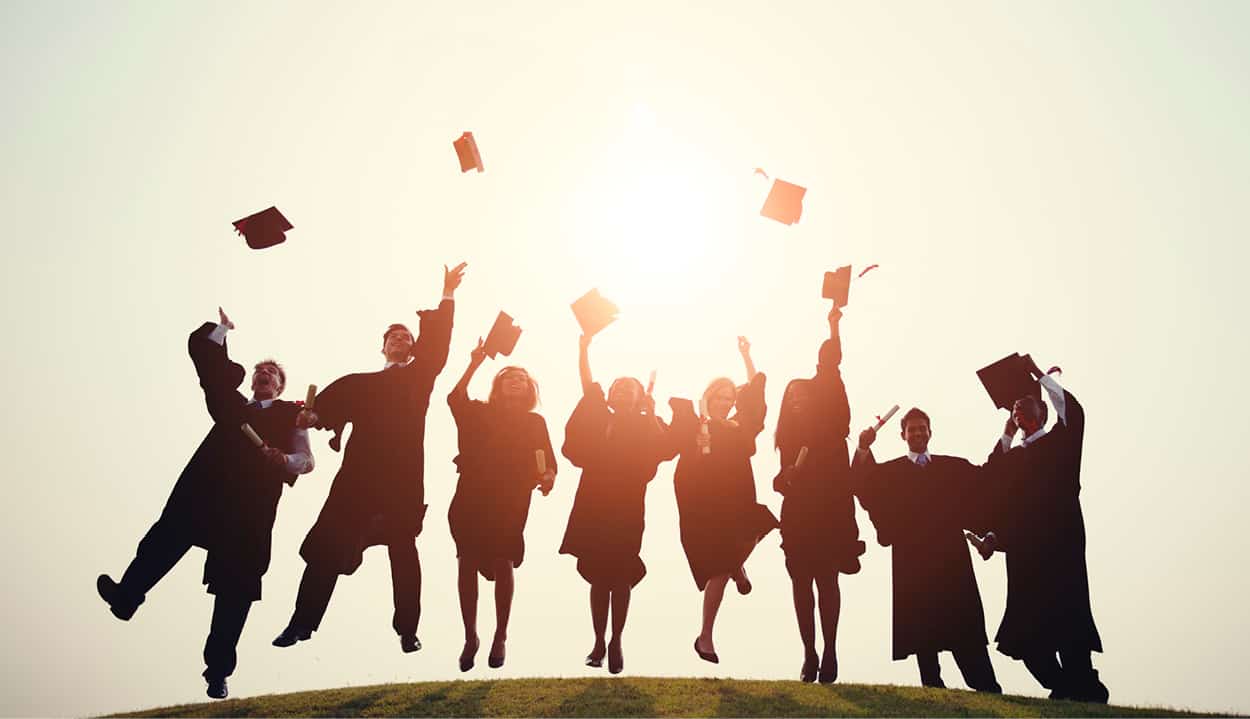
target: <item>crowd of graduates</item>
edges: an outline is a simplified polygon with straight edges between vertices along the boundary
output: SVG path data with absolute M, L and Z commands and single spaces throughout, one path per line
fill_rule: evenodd
M 1090 607 L 1079 477 L 1084 420 L 1081 404 L 1027 356 L 1009 358 L 1013 377 L 986 383 L 992 394 L 1010 391 L 1011 417 L 983 463 L 930 453 L 931 418 L 917 407 L 904 413 L 898 424 L 908 454 L 882 463 L 871 452 L 882 422 L 861 432 L 851 450 L 850 405 L 840 371 L 843 350 L 839 329 L 844 301 L 834 300 L 813 377 L 792 379 L 785 388 L 773 441 L 781 462 L 771 487 L 783 496 L 779 518 L 758 500 L 751 461 L 766 423 L 765 374 L 756 370 L 746 338 L 738 338 L 746 382 L 713 378 L 697 402 L 672 398 L 669 422 L 658 417 L 651 386 L 633 377 L 616 378 L 604 389 L 590 370 L 591 338 L 606 321 L 584 318 L 579 350 L 580 400 L 567 421 L 561 455 L 582 472 L 561 546 L 587 584 L 594 639 L 585 664 L 618 673 L 625 667 L 622 640 L 632 590 L 647 574 L 641 556 L 646 491 L 660 464 L 676 459 L 674 479 L 682 546 L 702 602 L 702 621 L 692 647 L 701 659 L 718 664 L 713 627 L 730 581 L 741 595 L 753 590 L 744 565 L 761 538 L 779 529 L 803 653 L 801 681 L 835 682 L 840 575 L 857 574 L 865 548 L 855 516 L 856 497 L 868 514 L 880 545 L 893 548 L 893 658 L 916 657 L 922 684 L 942 688 L 937 653 L 951 651 L 970 689 L 1001 692 L 987 649 L 984 613 L 972 566 L 971 547 L 985 558 L 1004 552 L 1008 579 L 1006 610 L 995 638 L 1000 652 L 1022 662 L 1053 698 L 1107 702 L 1108 693 L 1091 664 L 1090 652 L 1103 650 Z M 208 550 L 203 582 L 216 599 L 204 657 L 208 696 L 223 699 L 237 661 L 235 648 L 270 561 L 271 534 L 282 489 L 315 468 L 307 430 L 328 430 L 336 452 L 350 423 L 342 464 L 319 516 L 299 548 L 305 567 L 289 622 L 272 643 L 281 648 L 309 640 L 318 629 L 339 578 L 355 572 L 367 547 L 387 546 L 393 578 L 393 626 L 404 652 L 418 651 L 422 577 L 416 542 L 425 521 L 423 430 L 434 383 L 449 358 L 456 291 L 466 270 L 463 264 L 444 271 L 443 299 L 435 310 L 420 311 L 417 332 L 395 323 L 382 333 L 383 369 L 346 375 L 300 403 L 282 400 L 286 372 L 274 359 L 255 364 L 248 398 L 241 391 L 247 370 L 229 358 L 226 337 L 234 325 L 224 311 L 191 333 L 188 345 L 213 425 L 175 485 L 160 517 L 144 536 L 119 582 L 100 574 L 96 589 L 116 617 L 128 621 L 150 590 L 194 545 Z M 551 492 L 559 464 L 543 417 L 536 413 L 539 386 L 526 370 L 512 365 L 499 370 L 484 401 L 470 397 L 467 386 L 483 362 L 516 344 L 505 315 L 485 341 L 479 340 L 460 379 L 446 398 L 458 431 L 457 486 L 447 514 L 458 557 L 458 594 L 465 636 L 458 667 L 471 670 L 483 645 L 476 628 L 480 578 L 493 584 L 496 622 L 486 655 L 489 667 L 504 665 L 515 573 L 525 558 L 524 532 L 532 497 Z M 1056 420 L 1048 431 L 1048 399 Z

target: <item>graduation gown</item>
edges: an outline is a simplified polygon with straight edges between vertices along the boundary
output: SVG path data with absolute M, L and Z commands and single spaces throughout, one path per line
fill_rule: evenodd
M 509 560 L 515 568 L 522 564 L 525 547 L 523 534 L 532 497 L 538 482 L 536 451 L 544 452 L 546 469 L 555 473 L 557 467 L 544 418 L 535 413 L 509 410 L 477 400 L 469 399 L 466 393 L 453 393 L 447 398 L 457 425 L 459 454 L 453 459 L 460 477 L 448 513 L 449 527 L 457 548 L 457 557 L 471 560 L 485 579 L 495 580 L 493 562 L 502 559 Z
M 809 380 L 797 380 L 805 396 L 801 417 L 783 404 L 777 438 L 783 468 L 794 464 L 802 446 L 809 447 L 803 467 L 792 473 L 782 505 L 780 527 L 787 568 L 792 576 L 808 577 L 836 572 L 852 574 L 860 570 L 858 558 L 865 551 L 856 520 L 846 439 L 849 433 L 850 411 L 845 387 L 839 369 L 841 355 L 840 340 L 836 335 L 821 345 L 817 375 Z M 781 478 L 780 474 L 773 483 L 776 489 Z
M 710 578 L 731 573 L 742 565 L 760 540 L 780 524 L 767 507 L 758 503 L 751 461 L 756 449 L 756 438 L 763 429 L 766 407 L 764 398 L 765 374 L 758 373 L 739 393 L 736 413 L 730 422 L 712 421 L 709 426 L 710 453 L 705 455 L 695 442 L 699 427 L 694 417 L 674 418 L 674 439 L 680 453 L 674 479 L 682 545 L 697 587 L 702 591 Z
M 1005 451 L 997 441 L 985 467 L 993 503 L 988 524 L 998 538 L 998 550 L 1005 552 L 1008 586 L 1006 609 L 995 638 L 1000 652 L 1017 659 L 1062 650 L 1102 651 L 1102 644 L 1092 616 L 1085 556 L 1085 531 L 1080 501 L 1080 469 L 1084 424 L 1083 408 L 1072 394 L 1064 390 L 1065 417 L 1037 441 Z
M 188 349 L 204 393 L 206 406 L 215 423 L 181 473 L 162 512 L 161 518 L 141 543 L 140 554 L 146 554 L 142 544 L 163 541 L 169 527 L 174 527 L 194 545 L 208 550 L 202 579 L 210 594 L 233 593 L 255 601 L 261 599 L 261 579 L 269 566 L 272 529 L 284 483 L 293 486 L 296 476 L 281 468 L 271 467 L 240 430 L 241 425 L 248 422 L 269 445 L 289 453 L 293 451 L 294 420 L 300 406 L 277 399 L 268 409 L 250 408 L 246 397 L 237 390 L 247 376 L 244 367 L 230 360 L 225 341 L 220 345 L 208 338 L 216 325 L 206 322 L 188 337 Z
M 673 458 L 677 452 L 669 437 L 668 429 L 660 420 L 640 415 L 615 416 L 608 407 L 603 389 L 597 383 L 585 392 L 566 425 L 562 453 L 576 466 L 583 470 L 560 550 L 578 558 L 577 569 L 586 582 L 611 586 L 635 586 L 646 575 L 646 568 L 639 556 L 644 528 L 645 493 L 661 462 Z
M 375 372 L 351 374 L 332 382 L 316 398 L 317 427 L 335 431 L 330 447 L 337 448 L 340 434 L 348 422 L 352 425 L 343 460 L 321 512 L 299 550 L 304 560 L 340 574 L 352 574 L 362 561 L 362 553 L 368 546 L 410 542 L 421 533 L 427 506 L 424 502 L 424 428 L 433 383 L 447 361 L 455 303 L 445 299 L 435 311 L 420 311 L 420 331 L 413 348 L 414 358 L 406 365 Z
M 931 454 L 929 465 L 921 468 L 905 456 L 877 465 L 870 451 L 865 457 L 856 459 L 855 472 L 860 481 L 859 497 L 874 524 L 880 546 L 892 547 L 893 601 L 893 659 L 900 660 L 912 654 L 926 654 L 983 647 L 987 644 L 983 609 L 963 529 L 976 527 L 977 467 L 961 458 Z

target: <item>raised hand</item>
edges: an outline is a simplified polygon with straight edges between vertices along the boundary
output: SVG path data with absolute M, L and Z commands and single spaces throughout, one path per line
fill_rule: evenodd
M 483 339 L 479 336 L 476 347 L 472 350 L 470 355 L 471 361 L 475 364 L 480 364 L 486 359 L 486 353 Z
M 745 336 L 738 336 L 738 349 L 741 354 L 745 356 L 750 354 L 751 344 Z
M 877 432 L 874 428 L 870 427 L 860 432 L 858 443 L 858 448 L 868 450 L 875 441 Z
M 540 477 L 536 486 L 543 496 L 547 496 L 553 487 L 554 483 L 555 473 L 552 469 L 547 469 Z
M 444 295 L 452 295 L 461 283 L 465 269 L 467 266 L 467 262 L 462 262 L 450 270 L 445 264 L 444 267 L 444 280 L 443 291 Z
M 315 425 L 319 419 L 318 415 L 314 411 L 307 409 L 301 409 L 296 418 L 295 423 L 297 428 L 302 429 L 308 429 Z
M 1010 416 L 1006 421 L 1004 429 L 1004 435 L 1008 437 L 1014 437 L 1019 428 L 1014 419 L 1014 416 Z
M 218 309 L 219 313 L 220 324 L 230 330 L 235 329 L 235 325 L 229 318 L 220 305 Z
M 831 310 L 828 316 L 829 325 L 836 325 L 840 320 L 842 316 L 842 311 L 836 304 Z
M 592 341 L 593 335 L 583 334 L 579 336 L 579 349 L 585 350 L 588 349 Z

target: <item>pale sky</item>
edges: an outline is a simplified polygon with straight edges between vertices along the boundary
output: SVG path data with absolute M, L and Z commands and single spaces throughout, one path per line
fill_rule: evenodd
M 10 226 L 2 279 L 9 410 L 0 421 L 8 467 L 3 515 L 5 643 L 0 715 L 81 715 L 204 700 L 201 653 L 212 604 L 199 582 L 204 553 L 193 549 L 128 624 L 113 619 L 92 586 L 98 572 L 120 575 L 209 424 L 184 337 L 223 305 L 238 325 L 229 347 L 244 365 L 271 354 L 286 364 L 290 399 L 346 373 L 380 368 L 380 331 L 438 302 L 443 264 L 470 263 L 457 303 L 451 360 L 435 388 L 425 444 L 428 521 L 419 542 L 425 577 L 420 653 L 402 655 L 392 629 L 389 567 L 381 548 L 340 584 L 320 633 L 292 650 L 269 646 L 289 617 L 303 563 L 296 550 L 323 503 L 340 458 L 314 433 L 317 470 L 284 494 L 274 532 L 272 565 L 243 634 L 232 696 L 429 679 L 591 675 L 581 662 L 592 642 L 586 585 L 559 547 L 578 477 L 564 461 L 552 495 L 533 499 L 504 669 L 456 671 L 462 638 L 446 512 L 454 487 L 455 428 L 443 399 L 498 310 L 508 310 L 525 330 L 513 360 L 536 375 L 556 447 L 579 393 L 572 300 L 594 286 L 623 305 L 623 317 L 592 346 L 596 379 L 659 370 L 658 397 L 695 396 L 718 374 L 743 379 L 734 337 L 747 334 L 768 380 L 769 419 L 754 462 L 760 499 L 779 512 L 771 437 L 784 382 L 812 373 L 828 306 L 818 298 L 822 271 L 844 264 L 881 266 L 853 287 L 842 330 L 854 432 L 892 404 L 922 406 L 934 419 L 933 451 L 982 461 L 1003 425 L 973 371 L 1015 350 L 1064 368 L 1063 381 L 1088 410 L 1082 492 L 1094 613 L 1107 652 L 1094 658 L 1114 702 L 1250 712 L 1244 605 L 1248 587 L 1243 393 L 1245 240 L 1250 236 L 1250 4 L 1236 2 L 690 3 L 82 3 L 9 1 L 0 6 L 0 70 L 4 91 L 0 207 Z M 624 642 L 627 674 L 794 679 L 803 660 L 777 533 L 767 537 L 747 565 L 756 592 L 727 596 L 717 628 L 718 667 L 694 657 L 700 602 L 679 544 L 670 463 L 650 486 L 642 557 L 650 572 L 635 592 Z M 861 536 L 870 544 L 861 574 L 841 578 L 840 682 L 919 684 L 914 661 L 890 661 L 890 561 L 861 510 Z M 295 224 L 286 244 L 256 253 L 235 236 L 229 222 L 274 204 Z M 755 167 L 808 188 L 802 222 L 789 228 L 757 215 L 768 186 Z M 991 636 L 1005 606 L 1002 556 L 975 564 Z M 467 129 L 476 134 L 487 172 L 460 175 L 451 142 Z M 1008 693 L 1043 694 L 1021 664 L 990 653 Z M 483 585 L 479 634 L 493 632 L 493 598 Z M 905 451 L 897 432 L 882 432 L 879 457 Z M 498 361 L 485 367 L 470 391 L 482 397 Z M 942 656 L 947 685 L 964 686 L 952 660 Z

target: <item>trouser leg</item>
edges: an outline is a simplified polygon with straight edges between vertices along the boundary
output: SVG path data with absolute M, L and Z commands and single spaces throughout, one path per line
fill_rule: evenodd
M 926 687 L 945 688 L 940 673 L 940 666 L 937 652 L 916 652 L 916 658 L 922 685 Z
M 986 646 L 980 645 L 952 651 L 952 653 L 968 687 L 976 691 L 1001 694 L 1002 690 L 996 679 L 995 673 Z
M 398 636 L 416 635 L 421 611 L 420 595 L 421 591 L 421 571 L 418 552 L 415 546 L 415 539 L 409 539 L 400 543 L 388 545 L 392 577 L 393 599 L 394 612 L 392 625 Z
M 325 613 L 338 578 L 338 574 L 310 563 L 306 567 L 300 582 L 295 608 L 289 624 L 290 627 L 300 631 L 316 631 Z
M 1060 650 L 1059 655 L 1062 664 L 1063 678 L 1066 688 L 1066 693 L 1070 698 L 1086 701 L 1106 702 L 1108 698 L 1108 691 L 1105 685 L 1099 680 L 1097 671 L 1092 668 L 1091 652 L 1085 648 L 1077 650 Z
M 163 516 L 147 532 L 136 549 L 136 555 L 125 571 L 119 584 L 121 599 L 136 607 L 144 602 L 146 593 L 170 571 L 191 547 L 192 543 L 184 530 Z
M 1055 691 L 1061 691 L 1063 684 L 1063 674 L 1055 652 L 1044 652 L 1022 658 L 1026 667 L 1042 687 Z
M 253 600 L 242 596 L 222 593 L 217 595 L 215 599 L 210 632 L 205 644 L 203 656 L 206 667 L 204 676 L 211 679 L 224 678 L 232 675 L 237 663 L 236 648 Z

